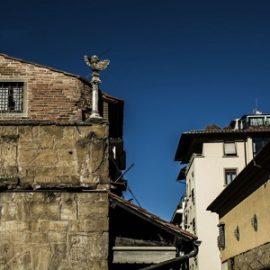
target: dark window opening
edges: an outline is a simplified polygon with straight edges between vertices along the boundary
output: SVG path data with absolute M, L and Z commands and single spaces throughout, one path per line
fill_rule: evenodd
M 253 156 L 256 156 L 261 149 L 270 141 L 270 138 L 253 138 Z
M 225 169 L 225 185 L 227 185 L 231 183 L 235 178 L 237 174 L 237 170 L 235 169 Z
M 3 113 L 22 113 L 23 111 L 23 82 L 3 82 L 1 83 L 0 84 L 0 112 Z
M 196 222 L 194 217 L 192 220 L 192 228 L 195 235 L 196 233 Z
M 119 103 L 113 104 L 115 103 L 109 103 L 108 106 L 108 110 L 109 110 L 108 114 L 109 122 L 109 133 L 111 138 L 122 138 L 123 136 L 123 104 Z
M 192 189 L 191 192 L 192 203 L 195 204 L 195 198 L 194 189 Z

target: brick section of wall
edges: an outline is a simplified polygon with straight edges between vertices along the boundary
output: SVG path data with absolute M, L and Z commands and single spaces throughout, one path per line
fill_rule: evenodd
M 33 126 L 29 125 L 5 126 L 0 126 L 0 152 L 1 150 L 0 163 L 1 168 L 0 177 L 0 187 L 10 189 L 19 186 L 24 189 L 33 188 L 50 188 L 87 187 L 92 189 L 101 188 L 108 188 L 108 181 L 109 177 L 108 166 L 108 125 L 104 123 L 102 124 L 96 124 L 79 126 L 69 125 L 53 125 Z
M 21 193 L 0 193 L 0 270 L 26 269 L 30 270 L 65 269 L 79 269 L 84 270 L 88 269 L 103 270 L 107 270 L 108 244 L 108 198 L 107 193 L 69 193 L 51 192 L 41 193 L 37 192 Z
M 41 120 L 64 121 L 78 121 L 82 119 L 82 110 L 90 110 L 91 104 L 91 89 L 89 85 L 75 76 L 65 74 L 64 72 L 58 72 L 52 69 L 33 64 L 21 62 L 8 57 L 0 56 L 0 81 L 23 81 L 24 83 L 25 101 L 25 114 L 1 114 L 0 119 L 32 119 Z

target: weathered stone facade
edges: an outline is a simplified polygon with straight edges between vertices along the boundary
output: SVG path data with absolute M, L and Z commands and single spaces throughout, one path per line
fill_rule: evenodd
M 96 120 L 87 118 L 91 111 L 91 84 L 78 76 L 24 61 L 0 54 L 0 91 L 6 91 L 4 86 L 6 82 L 23 82 L 23 111 L 19 113 L 5 112 L 1 104 L 0 123 L 0 270 L 6 270 L 27 269 L 31 270 L 60 269 L 87 269 L 104 270 L 108 269 L 109 229 L 108 211 L 109 207 L 108 194 L 112 177 L 110 171 L 110 137 L 122 139 L 122 117 L 121 113 L 115 117 L 108 111 L 113 107 L 114 112 L 118 110 L 118 105 L 120 101 L 120 112 L 122 112 L 123 102 L 110 96 L 101 93 L 100 106 L 100 113 L 104 118 Z M 112 131 L 117 135 L 111 136 Z
M 108 243 L 108 197 L 107 193 L 101 192 L 60 192 L 49 191 L 45 192 L 7 192 L 1 193 L 0 200 L 0 270 L 31 269 L 45 270 L 62 269 L 107 269 Z
M 108 188 L 108 129 L 106 123 L 93 124 L 91 125 L 86 124 L 68 125 L 34 123 L 24 124 L 15 124 L 6 126 L 4 121 L 0 127 L 0 164 L 1 168 L 0 175 L 0 187 L 9 188 L 29 188 L 33 189 L 42 188 L 55 188 L 82 187 L 94 189 L 99 188 Z

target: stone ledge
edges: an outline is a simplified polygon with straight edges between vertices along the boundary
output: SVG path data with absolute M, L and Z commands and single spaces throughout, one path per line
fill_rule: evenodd
M 37 120 L 7 120 L 2 120 L 1 118 L 0 122 L 0 126 L 17 126 L 15 125 L 22 126 L 48 126 L 52 125 L 59 126 L 91 126 L 94 124 L 108 124 L 108 121 L 104 119 L 92 119 L 82 122 L 84 121 L 77 122 L 57 121 Z
M 0 189 L 0 193 L 11 192 L 9 193 L 18 192 L 22 192 L 20 193 L 29 192 L 41 192 L 39 193 L 48 192 L 68 192 L 66 193 L 73 192 L 86 192 L 84 193 L 91 192 L 96 192 L 100 193 L 101 192 L 108 193 L 109 189 L 108 188 L 104 189 L 98 189 L 95 187 L 91 187 L 73 186 L 74 187 L 69 186 L 55 187 L 51 187 L 45 188 L 45 187 L 33 189 L 32 187 L 25 188 L 17 187 L 9 187 L 9 188 L 5 186 L 6 187 L 1 186 Z M 106 185 L 103 186 L 106 187 Z

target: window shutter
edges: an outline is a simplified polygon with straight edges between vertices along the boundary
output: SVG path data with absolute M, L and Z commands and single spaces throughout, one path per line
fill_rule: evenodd
M 232 143 L 224 143 L 224 154 L 227 155 L 236 155 L 236 146 L 234 142 Z

